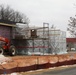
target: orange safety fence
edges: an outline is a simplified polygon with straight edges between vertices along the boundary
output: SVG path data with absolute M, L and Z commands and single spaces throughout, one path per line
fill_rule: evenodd
M 43 69 L 52 67 L 56 67 L 64 65 L 69 65 L 76 64 L 76 54 L 75 53 L 71 53 L 71 54 L 56 55 L 52 55 L 42 56 L 19 56 L 11 57 L 13 61 L 9 62 L 8 62 L 5 64 L 0 64 L 0 74 L 2 74 L 6 72 L 8 75 L 8 73 L 17 72 L 23 72 L 32 70 Z

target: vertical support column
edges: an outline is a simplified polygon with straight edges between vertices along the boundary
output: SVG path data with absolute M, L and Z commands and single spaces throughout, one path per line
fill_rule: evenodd
M 44 47 L 45 47 L 44 39 L 45 41 L 44 37 L 47 38 L 45 37 L 46 33 L 45 35 L 46 29 L 45 31 L 46 27 L 45 25 L 47 25 L 47 33 L 48 39 L 47 37 L 48 43 L 48 51 L 49 49 L 49 23 L 43 23 L 43 39 Z M 44 49 L 44 50 L 45 50 L 46 49 Z
M 34 51 L 34 39 L 32 39 L 33 43 L 33 53 Z
M 43 23 L 43 40 L 42 38 L 43 42 L 43 54 L 44 56 L 45 44 L 44 40 L 45 36 L 45 33 L 44 35 L 45 31 L 45 23 Z

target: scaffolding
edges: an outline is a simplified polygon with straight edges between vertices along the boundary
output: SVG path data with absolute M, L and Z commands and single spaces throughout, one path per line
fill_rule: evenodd
M 62 31 L 58 29 L 51 29 L 49 30 L 50 40 L 49 38 L 51 48 L 52 50 L 52 54 L 62 54 L 67 52 L 66 49 L 66 32 Z
M 21 28 L 19 27 L 14 30 L 15 32 L 14 31 L 15 35 L 14 33 L 14 39 L 16 39 L 15 42 L 16 44 L 15 44 L 19 51 L 19 52 L 23 54 L 23 53 L 28 54 L 33 53 L 31 54 L 36 54 L 36 53 L 41 55 L 54 54 L 61 54 L 66 53 L 66 33 L 63 31 L 53 28 L 49 28 L 49 23 L 43 23 L 43 27 L 37 27 L 31 28 L 26 25 L 25 27 Z M 18 46 L 17 43 L 17 41 L 18 42 Z
M 24 46 L 23 48 L 21 47 L 21 50 L 20 51 L 23 51 L 24 52 L 25 51 L 27 55 L 30 52 L 30 53 L 34 53 L 35 54 L 35 53 L 40 53 L 41 55 L 44 55 L 45 53 L 48 53 L 48 48 L 49 48 L 48 42 L 49 42 L 49 36 L 48 35 L 49 35 L 49 24 L 48 23 L 43 23 L 43 27 L 30 28 L 26 26 L 26 27 L 23 28 L 17 27 L 14 31 L 15 34 L 14 34 L 14 39 L 18 39 L 20 41 L 20 45 L 18 44 L 18 46 Z M 20 40 L 22 39 L 22 40 L 26 40 L 27 44 L 22 44 L 24 41 L 21 42 Z M 17 41 L 15 40 L 15 44 Z M 26 35 L 27 35 L 27 38 Z M 17 46 L 17 43 L 16 46 Z M 24 34 L 24 33 L 26 33 Z M 18 47 L 17 47 L 18 48 Z M 20 47 L 19 47 L 20 48 Z M 18 49 L 19 50 L 19 49 Z M 24 50 L 24 51 L 23 50 Z M 26 50 L 26 51 L 25 50 Z

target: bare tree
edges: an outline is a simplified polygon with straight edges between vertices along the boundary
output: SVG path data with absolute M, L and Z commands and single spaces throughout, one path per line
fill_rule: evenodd
M 8 6 L 4 7 L 4 5 L 0 5 L 0 20 L 1 22 L 12 23 L 23 23 L 28 24 L 29 22 L 29 18 L 25 17 L 27 16 L 25 15 L 24 14 L 17 11 L 15 11 Z
M 67 30 L 69 31 L 72 37 L 76 38 L 76 18 L 74 17 L 70 17 L 70 18 Z

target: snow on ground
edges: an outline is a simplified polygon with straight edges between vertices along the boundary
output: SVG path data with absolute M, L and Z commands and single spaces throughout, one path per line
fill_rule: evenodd
M 21 75 L 23 74 L 16 73 L 12 73 L 9 75 Z
M 0 64 L 5 64 L 11 61 L 12 61 L 12 59 L 8 57 L 3 56 L 5 55 L 0 54 Z

